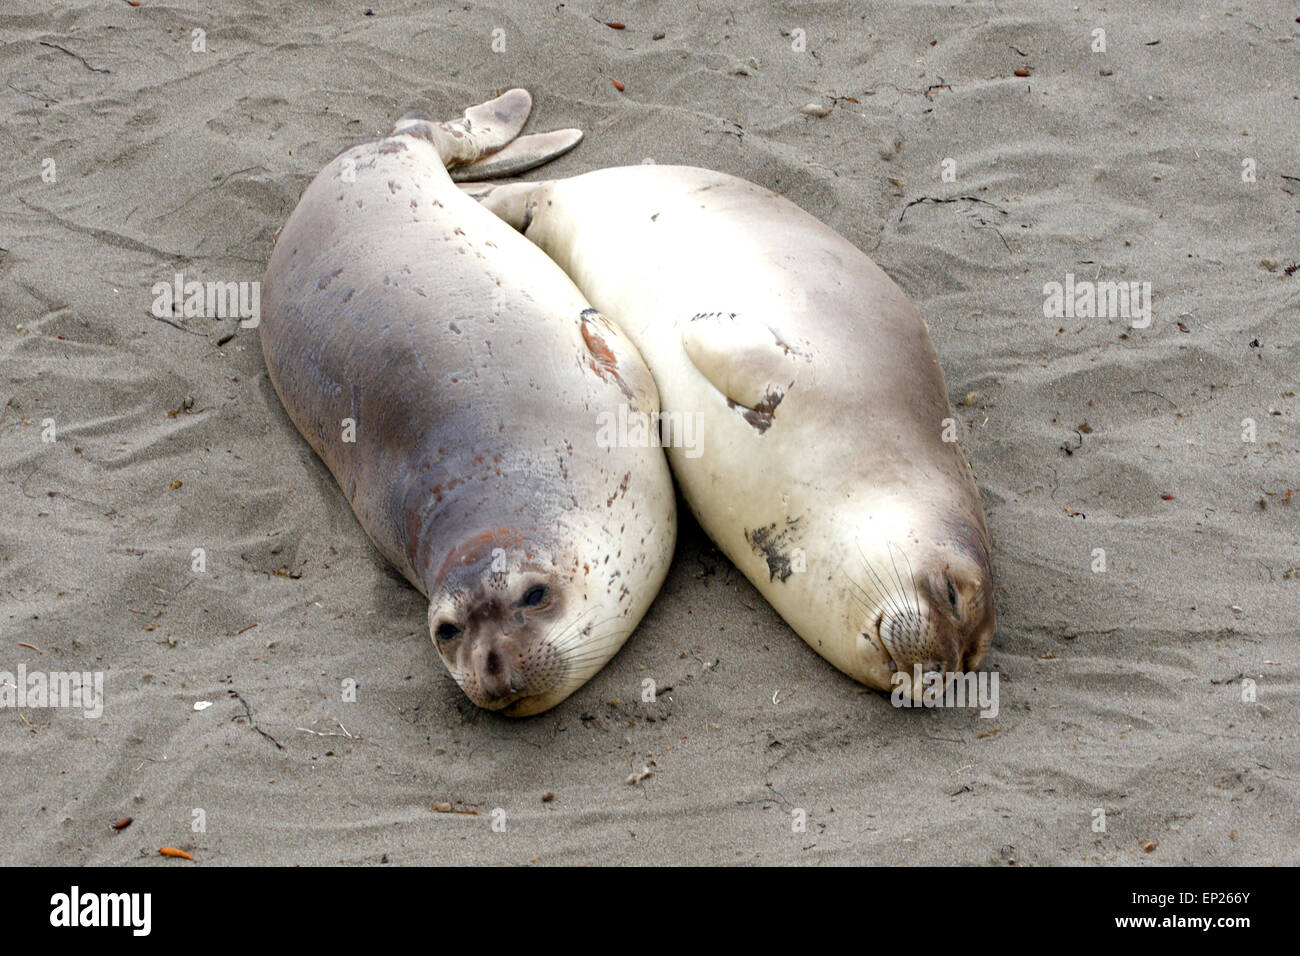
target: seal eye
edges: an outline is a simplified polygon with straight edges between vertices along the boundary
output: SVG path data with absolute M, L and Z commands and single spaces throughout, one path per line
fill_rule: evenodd
M 438 640 L 443 641 L 449 641 L 453 640 L 460 635 L 461 631 L 460 627 L 450 622 L 443 622 L 437 628 L 435 633 Z
M 520 606 L 531 607 L 536 607 L 542 604 L 545 600 L 549 591 L 545 586 L 539 585 L 535 585 L 527 590 L 522 597 L 520 601 Z
M 947 582 L 947 594 L 954 616 L 958 615 L 959 607 L 959 598 L 954 586 L 952 579 L 948 577 Z

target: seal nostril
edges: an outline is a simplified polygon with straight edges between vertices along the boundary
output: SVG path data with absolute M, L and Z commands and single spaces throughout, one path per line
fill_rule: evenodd
M 490 651 L 487 656 L 485 662 L 485 668 L 488 673 L 494 676 L 501 672 L 502 666 L 500 657 L 496 651 Z

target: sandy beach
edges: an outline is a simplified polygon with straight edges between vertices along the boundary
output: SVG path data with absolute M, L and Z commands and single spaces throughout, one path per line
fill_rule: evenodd
M 0 672 L 102 672 L 102 710 L 0 706 L 0 864 L 194 865 L 158 856 L 160 846 L 185 848 L 200 864 L 688 864 L 1259 865 L 1300 863 L 1300 348 L 1300 11 L 1283 4 L 787 3 L 351 3 L 17 0 L 0 13 Z M 423 598 L 384 563 L 271 389 L 256 332 L 231 319 L 160 320 L 151 313 L 157 282 L 261 280 L 277 232 L 316 173 L 346 146 L 381 133 L 412 107 L 445 119 L 514 85 L 534 94 L 533 130 L 581 127 L 584 143 L 530 178 L 645 162 L 692 164 L 739 175 L 788 197 L 860 246 L 900 284 L 928 322 L 985 506 L 997 573 L 999 712 L 901 709 L 842 675 L 803 643 L 682 511 L 677 551 L 667 582 L 636 634 L 604 670 L 556 710 L 520 722 L 477 710 L 448 678 L 429 641 Z M 1150 291 L 1147 316 L 1044 315 L 1047 285 L 1129 282 Z M 643 678 L 659 686 L 655 703 L 641 702 Z

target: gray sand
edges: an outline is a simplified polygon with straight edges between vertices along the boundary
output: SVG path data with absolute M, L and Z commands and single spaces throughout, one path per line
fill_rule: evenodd
M 98 720 L 69 709 L 0 709 L 0 863 L 192 865 L 156 856 L 161 845 L 188 848 L 202 865 L 230 863 L 696 863 L 1231 864 L 1300 862 L 1297 627 L 1300 575 L 1298 361 L 1300 157 L 1296 11 L 1283 4 L 1002 4 L 426 3 L 302 3 L 19 2 L 0 13 L 0 404 L 0 669 L 103 671 L 105 702 Z M 476 711 L 448 679 L 426 636 L 423 599 L 385 566 L 270 388 L 255 331 L 204 318 L 170 326 L 150 315 L 153 284 L 173 278 L 255 282 L 300 191 L 333 155 L 417 106 L 446 119 L 512 85 L 535 96 L 534 129 L 581 126 L 586 142 L 545 171 L 554 177 L 651 159 L 727 170 L 784 194 L 860 245 L 901 284 L 929 322 L 987 509 L 998 577 L 1000 713 L 901 710 L 841 675 L 803 644 L 686 518 L 669 581 L 638 632 L 609 666 L 556 711 L 521 722 Z M 1151 283 L 1154 315 L 1147 329 L 1118 318 L 1043 318 L 1044 285 L 1075 278 Z M 662 688 L 656 704 L 640 701 L 643 678 Z M 824 119 L 799 113 L 811 101 L 834 106 Z M 1096 27 L 1106 30 L 1107 53 L 1089 50 Z M 207 52 L 191 52 L 192 28 L 204 29 Z M 1243 701 L 1242 676 L 1256 680 L 1257 702 Z M 206 572 L 191 571 L 192 549 L 205 548 Z

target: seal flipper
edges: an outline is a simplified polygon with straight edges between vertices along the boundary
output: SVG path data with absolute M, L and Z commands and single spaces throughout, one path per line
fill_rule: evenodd
M 472 182 L 516 175 L 552 160 L 576 147 L 583 137 L 581 130 L 569 128 L 519 137 L 498 151 L 469 164 L 454 167 L 449 171 L 454 182 Z
M 520 137 L 520 133 L 526 123 L 532 108 L 532 98 L 526 90 L 515 88 L 490 101 L 467 109 L 461 119 L 439 123 L 420 111 L 410 112 L 397 121 L 389 135 L 412 135 L 432 142 L 446 167 L 455 171 L 454 179 L 481 179 L 515 174 L 550 160 L 572 149 L 582 138 L 581 131 L 569 129 Z
M 512 88 L 505 93 L 487 102 L 467 108 L 460 120 L 450 121 L 443 125 L 448 128 L 458 128 L 471 133 L 485 153 L 500 149 L 515 139 L 522 130 L 532 109 L 532 99 L 530 94 L 522 88 Z
M 448 166 L 472 163 L 481 157 L 501 150 L 517 138 L 525 125 L 532 108 L 532 96 L 523 88 L 514 88 L 494 99 L 466 109 L 461 119 L 438 124 L 440 129 L 468 148 L 464 150 L 457 149 L 454 156 L 442 155 Z
M 732 313 L 706 313 L 694 316 L 682 329 L 682 344 L 692 364 L 758 432 L 763 433 L 771 426 L 776 409 L 794 383 L 797 372 L 792 357 L 796 353 L 765 324 L 745 319 Z
M 660 399 L 654 378 L 636 346 L 623 332 L 595 308 L 587 308 L 580 314 L 581 332 L 588 354 L 587 367 L 604 379 L 618 385 L 636 411 L 649 415 L 657 413 L 660 408 Z

